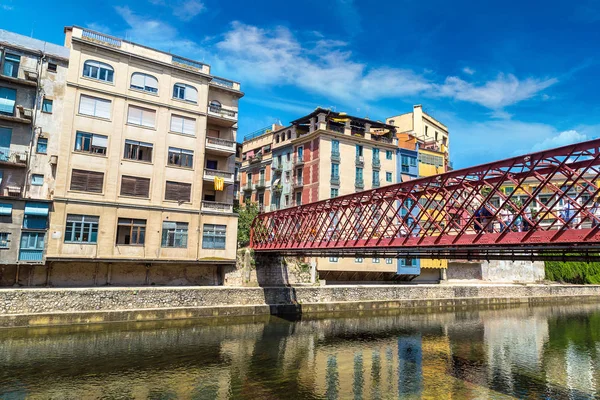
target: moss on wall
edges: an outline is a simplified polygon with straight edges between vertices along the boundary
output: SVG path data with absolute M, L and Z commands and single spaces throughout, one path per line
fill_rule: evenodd
M 559 282 L 578 284 L 600 284 L 600 262 L 578 262 L 570 261 L 566 262 L 548 261 L 545 263 L 546 279 Z

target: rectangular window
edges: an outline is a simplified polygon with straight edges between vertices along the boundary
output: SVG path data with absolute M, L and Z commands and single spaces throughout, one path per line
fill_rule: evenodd
M 391 258 L 387 258 L 385 259 L 386 263 L 387 264 L 393 264 L 393 259 Z
M 116 243 L 118 245 L 143 245 L 145 241 L 146 220 L 140 219 L 118 218 L 117 236 Z
M 179 166 L 187 168 L 193 168 L 193 151 L 173 147 L 169 147 L 168 154 L 168 165 L 172 165 Z M 207 159 L 207 168 L 212 169 L 216 169 L 216 164 L 214 168 L 208 168 L 208 161 Z
M 97 243 L 99 220 L 99 216 L 92 216 L 68 214 L 66 222 L 64 243 L 82 243 L 93 244 Z
M 372 151 L 373 161 L 379 161 L 379 149 L 377 148 L 373 148 Z
M 206 167 L 207 169 L 216 170 L 218 169 L 218 160 L 213 160 L 207 159 L 206 162 Z M 252 175 L 250 174 L 249 174 L 250 176 Z
M 31 177 L 31 185 L 36 186 L 42 186 L 44 182 L 44 175 L 38 174 L 32 174 Z
M 72 172 L 71 179 L 70 190 L 74 190 L 90 192 L 95 193 L 102 193 L 103 189 L 103 181 L 104 175 L 103 173 L 84 170 L 73 169 Z
M 379 184 L 380 180 L 379 171 L 373 171 L 372 174 L 372 180 L 375 185 L 375 183 Z
M 111 101 L 109 100 L 83 95 L 82 94 L 80 98 L 79 111 L 80 114 L 85 115 L 108 119 L 110 119 L 111 115 Z
M 338 257 L 329 257 L 329 262 L 333 263 L 337 263 L 338 261 Z
M 147 109 L 130 105 L 128 111 L 127 123 L 141 126 L 151 128 L 155 127 L 156 110 Z
M 335 188 L 332 188 L 331 191 L 331 198 L 338 197 L 339 195 L 339 189 Z
M 41 261 L 43 257 L 45 238 L 45 232 L 22 232 L 21 239 L 19 255 L 19 260 L 26 261 Z
M 362 181 L 363 179 L 363 168 L 356 167 L 356 181 Z
M 300 192 L 296 192 L 296 206 L 298 206 L 302 205 L 302 192 L 298 191 Z
M 171 132 L 175 132 L 190 135 L 195 135 L 196 131 L 196 119 L 175 115 L 171 115 L 171 121 L 170 128 Z
M 46 154 L 47 152 L 48 139 L 44 138 L 38 138 L 37 142 L 36 151 L 37 153 Z
M 188 223 L 179 222 L 163 221 L 161 247 L 187 248 L 188 230 Z
M 355 263 L 363 263 L 363 258 L 361 257 L 355 257 Z
M 339 178 L 339 164 L 331 164 L 331 174 L 332 178 Z
M 149 198 L 149 193 L 150 179 L 146 178 L 136 177 L 123 175 L 122 177 L 120 195 L 125 196 L 129 196 Z
M 153 145 L 150 143 L 141 142 L 130 140 L 125 140 L 124 159 L 136 160 L 140 161 L 151 162 L 152 160 Z
M 191 184 L 187 183 L 175 182 L 167 181 L 165 191 L 165 200 L 172 200 L 180 202 L 190 202 L 191 196 Z
M 410 157 L 410 166 L 411 166 L 415 167 L 417 164 L 416 158 L 414 157 Z
M 226 239 L 226 225 L 203 224 L 203 234 L 202 247 L 205 249 L 225 249 Z
M 0 87 L 0 114 L 4 114 L 6 115 L 13 116 L 14 114 L 16 99 L 16 90 L 10 88 Z
M 76 134 L 75 151 L 92 153 L 93 154 L 106 155 L 108 141 L 108 137 L 103 135 L 98 135 L 90 133 L 82 132 L 78 131 Z
M 285 174 L 285 183 L 289 183 L 290 181 L 291 176 L 291 172 L 290 171 L 286 171 Z
M 288 163 L 291 159 L 291 154 L 289 151 L 286 155 L 286 156 Z
M 42 104 L 42 112 L 47 113 L 52 113 L 53 102 L 54 101 L 46 98 L 44 98 Z
M 9 248 L 9 244 L 10 240 L 9 239 L 10 233 L 6 232 L 0 232 L 0 248 L 6 249 Z
M 337 140 L 332 140 L 332 154 L 339 154 L 339 141 Z
M 10 77 L 17 78 L 19 69 L 20 60 L 20 56 L 8 53 L 6 53 L 4 59 L 2 74 Z
M 356 145 L 356 156 L 359 157 L 363 156 L 363 146 L 361 145 Z
M 372 258 L 372 262 L 377 264 L 380 263 L 380 259 L 378 258 Z
M 392 182 L 392 173 L 390 172 L 386 172 L 386 182 Z
M 49 62 L 47 65 L 47 71 L 50 72 L 56 73 L 57 71 L 57 64 Z
M 393 156 L 393 152 L 390 150 L 386 150 L 386 159 L 388 160 L 392 160 Z

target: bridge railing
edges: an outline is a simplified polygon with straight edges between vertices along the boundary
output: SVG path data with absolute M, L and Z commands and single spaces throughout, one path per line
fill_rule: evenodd
M 251 233 L 251 246 L 257 251 L 311 253 L 335 250 L 339 252 L 384 251 L 411 249 L 415 252 L 447 251 L 447 249 L 480 248 L 519 251 L 525 248 L 578 251 L 579 246 L 600 250 L 600 208 L 598 199 L 600 178 L 600 140 L 593 140 L 419 179 L 259 215 L 253 222 Z

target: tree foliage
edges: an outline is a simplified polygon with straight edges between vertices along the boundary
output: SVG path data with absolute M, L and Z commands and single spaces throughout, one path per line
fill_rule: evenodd
M 247 203 L 242 206 L 238 206 L 236 211 L 239 215 L 238 222 L 238 247 L 244 247 L 249 245 L 250 239 L 250 230 L 252 222 L 259 212 L 258 204 L 254 203 Z
M 579 262 L 569 261 L 565 262 L 549 261 L 545 261 L 546 279 L 554 281 L 576 284 L 600 284 L 600 262 Z

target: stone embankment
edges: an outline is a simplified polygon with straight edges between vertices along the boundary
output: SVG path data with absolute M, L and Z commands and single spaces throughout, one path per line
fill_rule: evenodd
M 600 286 L 594 285 L 506 285 L 396 285 L 301 287 L 229 288 L 225 287 L 111 288 L 43 289 L 0 289 L 0 327 L 57 325 L 122 321 L 141 321 L 206 317 L 251 316 L 269 314 L 288 314 L 382 310 L 395 310 L 432 312 L 460 307 L 505 305 L 527 303 L 531 304 L 575 301 L 580 302 L 600 302 Z

